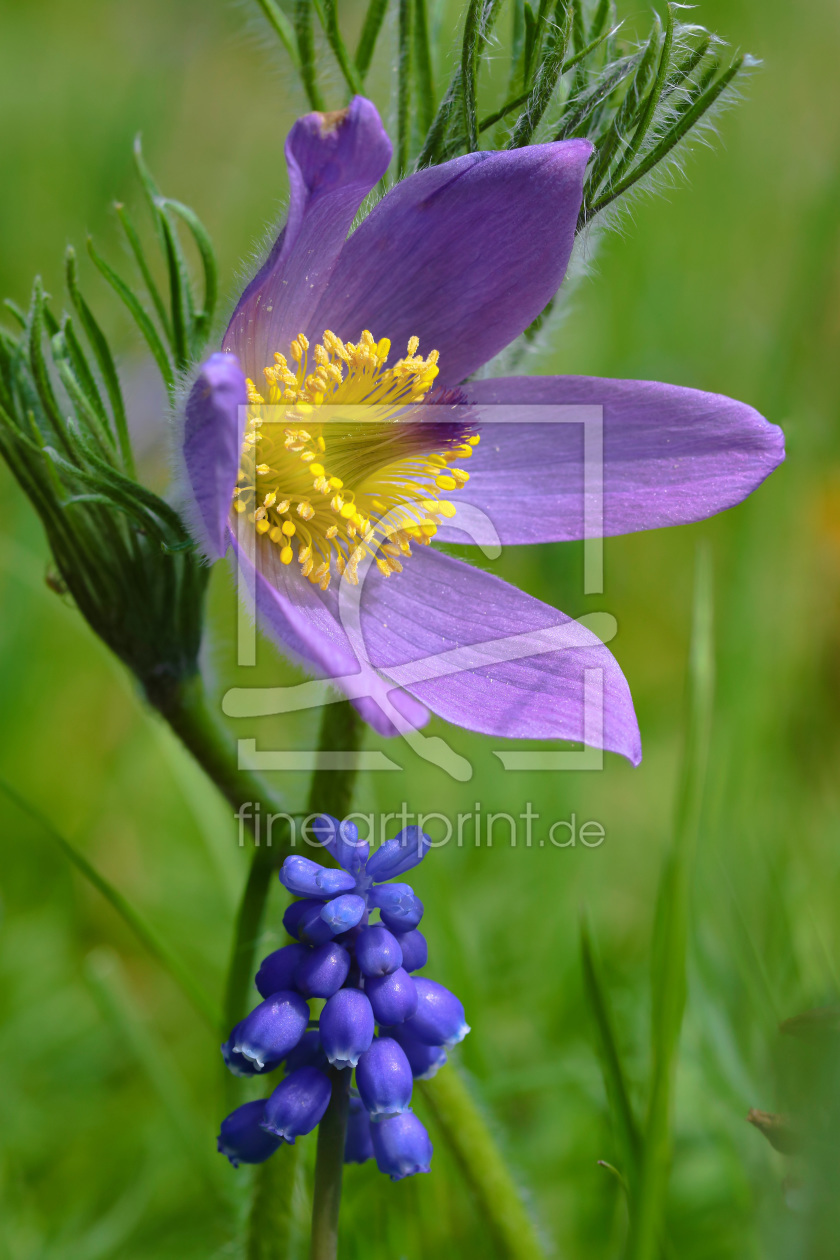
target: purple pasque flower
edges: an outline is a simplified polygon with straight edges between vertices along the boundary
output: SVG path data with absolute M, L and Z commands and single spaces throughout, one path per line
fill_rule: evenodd
M 357 96 L 342 113 L 306 115 L 293 126 L 286 144 L 291 194 L 287 222 L 264 264 L 242 294 L 222 343 L 198 375 L 185 411 L 183 451 L 193 522 L 209 556 L 220 557 L 231 544 L 253 584 L 258 621 L 283 649 L 323 677 L 336 679 L 371 724 L 384 733 L 421 725 L 429 710 L 458 725 L 502 737 L 589 739 L 638 763 L 641 743 L 628 685 L 611 653 L 588 629 L 494 576 L 428 546 L 431 539 L 504 545 L 577 539 L 697 521 L 743 501 L 784 458 L 782 433 L 748 406 L 721 396 L 659 383 L 568 377 L 517 377 L 471 381 L 471 376 L 526 329 L 561 286 L 572 248 L 590 145 L 578 139 L 497 152 L 479 151 L 418 172 L 396 185 L 348 237 L 356 212 L 388 166 L 392 149 L 373 104 Z M 527 422 L 529 406 L 547 411 L 571 404 L 603 407 L 603 512 L 595 527 L 585 513 L 583 444 L 579 424 Z M 585 674 L 603 671 L 603 728 L 595 737 L 584 728 Z M 365 407 L 366 423 L 327 424 L 318 408 Z M 363 569 L 352 630 L 340 602 L 358 580 Z M 523 634 L 535 643 L 525 653 L 487 648 Z M 423 424 L 411 420 L 420 401 L 441 420 Z

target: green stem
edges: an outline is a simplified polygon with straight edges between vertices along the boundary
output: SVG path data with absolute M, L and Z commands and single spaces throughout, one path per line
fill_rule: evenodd
M 433 1080 L 418 1083 L 444 1137 L 477 1199 L 484 1216 L 495 1234 L 501 1254 L 512 1260 L 543 1260 L 545 1252 L 519 1191 L 488 1126 L 463 1079 L 454 1066 L 446 1066 Z
M 338 1252 L 338 1228 L 350 1085 L 352 1070 L 331 1068 L 332 1095 L 328 1108 L 319 1126 L 314 1187 L 310 1260 L 335 1260 Z

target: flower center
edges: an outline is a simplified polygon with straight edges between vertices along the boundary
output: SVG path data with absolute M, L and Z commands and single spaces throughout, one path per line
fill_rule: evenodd
M 463 488 L 469 475 L 453 463 L 470 457 L 479 438 L 463 420 L 421 420 L 414 405 L 423 402 L 438 373 L 436 349 L 422 359 L 417 336 L 410 339 L 406 356 L 387 368 L 390 342 L 364 331 L 358 344 L 345 343 L 328 330 L 311 352 L 308 340 L 302 333 L 290 344 L 292 367 L 285 356 L 276 352 L 274 366 L 265 368 L 263 394 L 248 380 L 249 409 L 243 451 L 243 464 L 232 506 L 237 513 L 247 512 L 267 545 L 279 546 L 281 562 L 291 565 L 296 552 L 302 575 L 326 591 L 334 568 L 355 586 L 358 566 L 365 555 L 372 555 L 383 576 L 403 570 L 399 557 L 410 557 L 412 544 L 428 545 L 443 519 L 455 516 L 456 506 L 442 495 Z

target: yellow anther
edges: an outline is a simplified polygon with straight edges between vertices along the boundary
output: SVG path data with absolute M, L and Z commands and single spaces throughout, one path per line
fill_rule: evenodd
M 297 338 L 292 341 L 290 349 L 292 358 L 297 362 L 300 362 L 303 356 L 303 349 L 300 338 Z
M 273 490 L 265 495 L 263 502 L 266 508 L 273 506 L 276 500 L 276 490 Z
M 282 526 L 282 533 L 288 537 L 292 537 L 296 532 L 296 525 L 291 521 L 285 521 Z
M 480 435 L 476 434 L 467 438 L 467 442 L 473 447 L 479 444 L 480 440 Z
M 376 563 L 377 567 L 382 574 L 386 577 L 390 576 L 391 570 L 387 559 L 383 558 L 377 558 Z
M 335 490 L 339 490 L 343 488 L 344 482 L 340 478 L 336 477 L 330 477 L 328 483 L 330 487 Z
M 439 489 L 447 491 L 455 490 L 457 487 L 457 482 L 452 476 L 438 476 L 436 479 L 436 484 Z
M 276 509 L 277 513 L 281 515 L 288 511 L 290 505 L 289 500 L 284 500 L 276 505 Z
M 267 519 L 263 518 L 256 521 L 256 532 L 261 535 L 269 532 L 270 528 L 270 523 Z
M 378 342 L 376 349 L 377 356 L 382 364 L 386 361 L 391 349 L 391 341 L 387 338 L 383 338 Z
M 243 513 L 246 509 L 246 503 L 239 499 L 236 499 L 233 504 L 234 510 L 238 513 Z
M 293 558 L 293 552 L 291 546 L 287 545 L 282 548 L 280 555 L 281 562 L 285 565 L 290 564 Z
M 454 504 L 445 500 L 440 500 L 437 506 L 437 511 L 443 516 L 447 518 L 451 518 L 455 516 L 457 510 Z
M 342 517 L 349 520 L 355 516 L 356 512 L 355 504 L 351 503 L 342 503 L 342 505 L 337 509 Z M 332 503 L 340 502 L 339 496 L 336 496 Z
M 408 356 L 414 356 L 419 348 L 419 337 L 415 336 L 411 336 L 407 345 L 407 352 Z
M 284 538 L 281 530 L 278 526 L 273 526 L 269 532 L 269 538 L 271 542 L 278 543 Z
M 257 465 L 255 470 L 258 475 L 263 476 L 267 475 L 270 471 L 270 465 L 263 463 Z
M 314 517 L 315 513 L 314 509 L 308 501 L 302 501 L 297 504 L 296 512 L 301 518 L 306 521 L 310 520 Z
M 333 524 L 325 530 L 325 538 L 330 539 L 330 540 L 336 537 L 339 531 L 337 525 Z
M 326 448 L 326 443 L 323 435 L 319 435 L 317 439 L 317 445 L 321 452 L 325 452 Z
M 323 465 L 317 462 L 312 462 L 310 465 L 310 471 L 315 477 L 320 477 L 324 476 L 325 470 Z
M 335 494 L 330 501 L 330 506 L 333 511 L 339 513 L 343 513 L 345 506 L 353 507 L 353 511 L 355 511 L 354 505 L 345 505 L 345 501 L 340 494 Z

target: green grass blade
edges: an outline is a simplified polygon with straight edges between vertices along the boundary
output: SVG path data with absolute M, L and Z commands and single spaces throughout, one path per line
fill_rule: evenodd
M 607 990 L 601 975 L 600 964 L 595 952 L 588 925 L 585 919 L 581 923 L 580 937 L 584 987 L 594 1019 L 604 1082 L 622 1164 L 623 1176 L 629 1186 L 637 1185 L 642 1144 L 639 1124 L 633 1110 L 621 1057 L 616 1041 Z
M 11 785 L 0 779 L 0 788 L 17 807 L 38 825 L 83 876 L 110 904 L 148 951 L 170 975 L 196 1009 L 216 1032 L 220 1018 L 215 1004 L 143 917 L 127 900 L 50 821 L 17 792 Z
M 336 0 L 322 0 L 322 5 L 318 10 L 320 19 L 322 19 L 326 36 L 350 92 L 355 95 L 362 91 L 362 82 L 354 62 L 348 52 L 339 28 L 337 12 Z
M 176 200 L 169 198 L 163 198 L 161 204 L 163 211 L 171 210 L 185 222 L 192 236 L 201 258 L 204 281 L 203 309 L 193 314 L 193 353 L 197 353 L 203 345 L 210 331 L 218 299 L 218 269 L 212 241 L 209 234 L 201 221 L 191 208 Z
M 478 149 L 478 123 L 476 109 L 478 61 L 478 48 L 480 39 L 482 0 L 470 0 L 465 20 L 461 59 L 461 91 L 468 152 L 472 152 Z
M 412 0 L 398 0 L 399 19 L 398 23 L 397 108 L 397 140 L 396 153 L 397 177 L 402 178 L 406 171 L 408 163 L 411 128 L 411 84 Z
M 499 1243 L 500 1254 L 511 1260 L 543 1260 L 545 1253 L 534 1226 L 488 1127 L 467 1086 L 454 1064 L 446 1065 L 432 1080 L 418 1082 L 425 1099 Z
M 175 380 L 168 354 L 150 318 L 131 289 L 97 251 L 90 236 L 87 241 L 87 248 L 89 256 L 101 274 L 127 308 L 148 346 L 171 396 L 175 386 Z
M 414 29 L 414 52 L 415 76 L 419 125 L 424 134 L 431 127 L 435 111 L 435 94 L 429 38 L 427 5 L 425 0 L 415 0 L 413 17 Z
M 312 28 L 311 0 L 295 0 L 294 11 L 294 24 L 299 60 L 299 73 L 310 105 L 313 110 L 324 110 L 324 104 L 318 84 L 315 60 L 315 49 Z
M 224 1187 L 224 1163 L 215 1153 L 210 1129 L 195 1112 L 184 1080 L 169 1052 L 139 1012 L 120 961 L 115 952 L 107 947 L 98 947 L 89 954 L 85 961 L 85 973 L 93 991 L 118 1037 L 120 1045 L 130 1053 L 144 1073 L 161 1102 L 175 1133 L 192 1165 L 215 1195 Z
M 135 472 L 133 456 L 128 430 L 125 408 L 117 370 L 106 338 L 81 293 L 79 288 L 75 249 L 71 246 L 67 249 L 65 257 L 65 272 L 67 287 L 72 303 L 87 337 L 103 379 L 110 403 L 113 422 L 124 467 L 133 476 Z
M 295 41 L 294 27 L 278 4 L 273 0 L 256 0 L 266 19 L 280 40 L 291 60 L 295 70 L 300 71 L 300 63 Z
M 702 549 L 697 556 L 689 675 L 687 728 L 681 775 L 678 788 L 673 842 L 664 864 L 657 901 L 652 958 L 651 1074 L 638 1195 L 631 1225 L 627 1260 L 657 1260 L 663 1234 L 665 1205 L 671 1160 L 674 1080 L 686 993 L 686 960 L 688 932 L 690 872 L 698 831 L 710 740 L 713 697 L 712 573 L 710 555 Z
M 376 44 L 387 9 L 388 0 L 370 0 L 363 25 L 354 59 L 359 74 L 363 80 L 369 69 L 375 49 Z
M 650 151 L 640 163 L 593 205 L 591 215 L 597 213 L 616 198 L 626 192 L 656 166 L 687 134 L 697 124 L 743 68 L 745 57 L 740 57 L 713 83 L 703 91 Z
M 172 336 L 171 325 L 164 301 L 151 273 L 138 232 L 125 206 L 117 201 L 115 208 L 118 217 L 158 317 L 167 339 L 171 346 Z

